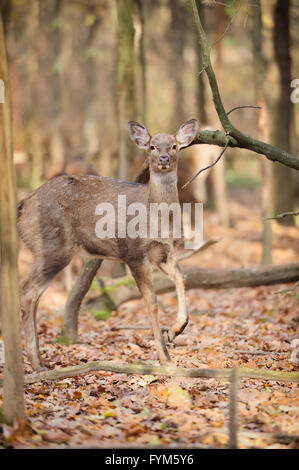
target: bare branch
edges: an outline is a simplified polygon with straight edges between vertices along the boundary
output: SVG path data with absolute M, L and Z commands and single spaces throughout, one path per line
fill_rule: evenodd
M 202 243 L 201 246 L 196 249 L 192 250 L 187 250 L 177 257 L 178 261 L 189 258 L 200 252 L 201 252 L 209 247 L 214 244 L 218 242 L 220 240 L 209 240 L 207 241 Z
M 292 168 L 299 170 L 299 159 L 284 151 L 278 148 L 266 143 L 253 138 L 245 134 L 236 128 L 230 121 L 223 105 L 214 71 L 211 63 L 210 54 L 210 47 L 199 17 L 195 0 L 188 0 L 195 26 L 197 30 L 199 40 L 203 66 L 207 75 L 212 93 L 215 107 L 217 113 L 224 130 L 234 138 L 237 147 L 244 148 L 266 156 L 271 161 L 277 161 Z M 192 144 L 200 143 L 195 139 Z M 226 140 L 225 143 L 221 146 L 225 146 Z
M 236 10 L 230 19 L 225 29 L 221 35 L 212 43 L 211 48 L 212 49 L 218 42 L 222 40 L 222 39 L 228 31 L 230 28 L 235 18 L 239 12 L 241 8 L 242 5 L 241 4 L 237 10 L 236 8 Z
M 199 174 L 208 169 L 209 169 L 215 165 L 220 159 L 225 152 L 227 148 L 229 145 L 229 140 L 228 138 L 224 148 L 219 155 L 215 161 L 210 165 L 202 169 L 201 169 L 192 177 L 183 185 L 181 189 L 185 189 L 190 183 L 194 181 L 194 180 Z
M 262 109 L 262 107 L 261 106 L 253 105 L 239 105 L 241 106 L 237 106 L 228 111 L 227 114 L 228 115 L 234 111 L 240 109 L 247 108 L 251 108 Z

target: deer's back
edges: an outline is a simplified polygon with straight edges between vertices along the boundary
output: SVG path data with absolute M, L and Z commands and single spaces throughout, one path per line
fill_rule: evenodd
M 101 239 L 97 237 L 95 230 L 96 222 L 100 219 L 95 210 L 97 205 L 103 203 L 110 203 L 117 211 L 119 195 L 126 195 L 127 204 L 138 201 L 147 204 L 148 198 L 147 185 L 135 183 L 128 183 L 115 179 L 90 175 L 84 176 L 61 175 L 51 179 L 18 204 L 18 225 L 20 237 L 34 254 L 62 249 L 66 247 L 70 250 L 77 248 L 82 248 L 88 254 L 92 256 L 99 256 L 125 259 L 133 245 L 136 256 L 143 251 L 142 241 L 130 240 L 122 238 L 106 239 Z

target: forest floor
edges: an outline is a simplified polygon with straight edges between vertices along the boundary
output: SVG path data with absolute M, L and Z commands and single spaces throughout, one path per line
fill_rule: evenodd
M 53 382 L 41 382 L 25 386 L 26 413 L 30 424 L 24 428 L 4 426 L 0 445 L 18 448 L 49 448 L 127 446 L 202 446 L 225 447 L 228 439 L 228 407 L 229 385 L 227 380 L 185 378 L 179 379 L 96 372 Z M 187 291 L 187 302 L 191 319 L 185 331 L 169 348 L 172 359 L 180 366 L 193 367 L 227 368 L 241 366 L 283 371 L 298 370 L 290 361 L 291 348 L 289 342 L 298 337 L 299 307 L 298 290 L 284 295 L 274 293 L 287 285 L 265 287 L 212 290 L 199 289 Z M 80 344 L 68 346 L 56 342 L 63 320 L 63 308 L 67 295 L 60 275 L 41 299 L 38 317 L 38 328 L 42 357 L 50 368 L 80 364 L 94 360 L 157 363 L 151 330 L 112 330 L 113 325 L 150 324 L 143 300 L 132 301 L 122 306 L 105 321 L 99 321 L 84 310 L 80 316 Z M 238 394 L 239 448 L 295 448 L 299 442 L 299 384 L 289 382 L 283 383 L 260 380 L 242 379 Z M 261 221 L 258 207 L 250 209 L 239 203 L 231 203 L 230 208 L 233 224 L 230 228 L 222 228 L 213 213 L 205 212 L 205 239 L 220 239 L 218 243 L 195 257 L 182 261 L 182 267 L 194 263 L 209 268 L 248 266 L 261 263 Z M 276 225 L 274 229 L 274 264 L 299 262 L 299 230 Z M 169 326 L 174 320 L 178 304 L 174 293 L 159 295 L 161 324 Z M 20 255 L 20 270 L 22 275 L 29 270 L 30 256 L 23 246 Z M 24 353 L 25 372 L 30 374 L 31 370 Z

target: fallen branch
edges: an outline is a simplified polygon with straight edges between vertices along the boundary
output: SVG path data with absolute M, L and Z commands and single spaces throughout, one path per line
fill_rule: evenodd
M 79 365 L 59 368 L 52 370 L 29 374 L 24 376 L 25 384 L 30 384 L 42 381 L 51 381 L 81 375 L 98 371 L 108 371 L 116 373 L 122 373 L 133 375 L 153 375 L 171 377 L 208 378 L 231 379 L 232 369 L 186 368 L 180 367 L 143 364 L 133 364 L 119 363 L 112 361 L 94 361 Z M 247 368 L 238 368 L 238 377 L 243 378 L 260 379 L 270 381 L 295 382 L 299 382 L 299 372 L 281 372 Z M 0 385 L 2 385 L 2 379 L 0 379 Z
M 207 288 L 231 288 L 250 287 L 262 285 L 270 285 L 279 284 L 297 281 L 299 278 L 299 264 L 286 264 L 288 265 L 268 266 L 260 266 L 248 268 L 230 269 L 201 269 L 197 267 L 188 268 L 185 272 L 185 283 L 186 289 Z M 107 278 L 102 278 L 100 284 L 89 291 L 85 306 L 99 309 L 104 308 L 110 308 L 114 309 L 127 301 L 142 298 L 133 278 L 129 276 L 115 279 Z M 162 273 L 158 272 L 154 274 L 154 286 L 156 294 L 160 294 L 173 291 L 175 287 L 171 280 Z
M 116 325 L 111 327 L 112 332 L 113 331 L 126 330 L 152 330 L 152 325 L 148 324 L 149 325 Z M 164 326 L 160 325 L 160 329 L 163 331 L 168 331 L 169 327 L 170 326 Z

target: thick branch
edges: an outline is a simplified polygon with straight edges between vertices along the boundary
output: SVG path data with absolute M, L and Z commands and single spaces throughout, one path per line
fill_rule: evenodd
M 205 288 L 220 288 L 249 287 L 263 285 L 272 285 L 297 281 L 299 278 L 299 264 L 287 264 L 289 265 L 267 266 L 261 266 L 248 268 L 230 269 L 201 269 L 197 267 L 192 267 L 185 271 L 186 289 Z M 99 287 L 89 292 L 87 299 L 87 305 L 100 308 L 106 304 L 108 295 L 110 304 L 116 308 L 127 301 L 140 298 L 141 296 L 133 278 L 126 276 L 126 277 L 115 279 L 102 279 Z M 157 294 L 173 291 L 175 287 L 171 280 L 163 274 L 158 272 L 154 278 L 154 287 Z
M 224 129 L 235 141 L 237 146 L 241 148 L 246 148 L 255 152 L 266 156 L 269 160 L 276 161 L 295 169 L 299 170 L 299 159 L 280 149 L 264 142 L 255 139 L 243 133 L 235 127 L 233 125 L 229 119 L 222 102 L 217 82 L 210 58 L 210 46 L 200 20 L 195 0 L 188 0 L 195 26 L 197 30 L 201 53 L 202 53 L 203 68 L 207 74 L 211 90 L 216 111 Z M 224 139 L 222 147 L 224 146 L 226 141 Z M 192 143 L 201 143 L 196 140 Z
M 80 375 L 97 371 L 109 371 L 117 373 L 123 373 L 137 375 L 152 375 L 172 377 L 216 378 L 221 379 L 231 379 L 232 369 L 184 368 L 180 367 L 169 367 L 157 365 L 139 364 L 133 364 L 119 363 L 112 361 L 93 361 L 80 365 L 61 368 L 25 375 L 25 384 L 30 384 L 42 381 L 51 381 Z M 276 381 L 284 381 L 299 382 L 299 372 L 282 372 L 245 368 L 238 368 L 238 377 Z M 0 379 L 0 385 L 2 385 L 2 379 Z

